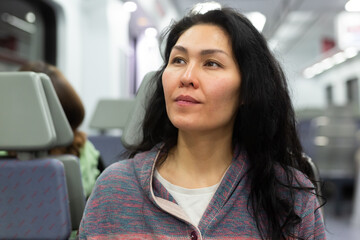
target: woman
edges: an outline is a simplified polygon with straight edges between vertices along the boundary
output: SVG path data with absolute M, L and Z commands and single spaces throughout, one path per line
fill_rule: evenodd
M 154 79 L 156 86 L 155 93 L 149 101 L 143 125 L 143 142 L 132 149 L 132 158 L 113 165 L 99 177 L 94 191 L 87 204 L 80 228 L 80 239 L 273 239 L 297 238 L 302 239 L 325 239 L 324 228 L 314 185 L 310 181 L 309 167 L 302 157 L 302 149 L 296 133 L 294 113 L 289 96 L 285 77 L 278 63 L 271 54 L 263 37 L 244 16 L 230 9 L 208 11 L 204 14 L 191 14 L 173 25 L 168 33 L 165 51 L 165 64 L 157 73 Z
M 78 128 L 84 119 L 85 111 L 83 104 L 79 96 L 60 70 L 54 66 L 40 61 L 35 62 L 29 62 L 20 67 L 19 71 L 31 71 L 40 73 L 44 73 L 49 76 L 67 118 L 74 134 L 74 139 L 71 145 L 63 147 L 57 147 L 50 150 L 50 154 L 56 155 L 67 154 L 71 154 L 79 157 L 80 167 L 85 197 L 89 196 L 102 167 L 99 161 L 100 154 L 88 140 L 84 132 L 79 131 Z

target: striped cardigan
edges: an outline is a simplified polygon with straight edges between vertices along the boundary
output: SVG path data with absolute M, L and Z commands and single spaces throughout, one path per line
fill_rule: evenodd
M 133 159 L 117 162 L 106 169 L 98 179 L 92 194 L 87 203 L 79 231 L 79 238 L 92 240 L 99 239 L 237 239 L 261 239 L 254 219 L 248 211 L 249 185 L 249 179 L 246 173 L 248 167 L 246 154 L 242 152 L 235 154 L 232 164 L 223 178 L 215 194 L 200 221 L 198 226 L 191 225 L 190 220 L 173 198 L 153 175 L 156 161 L 161 153 L 157 148 L 150 151 L 138 154 Z M 320 211 L 316 210 L 319 206 L 316 196 L 308 192 L 298 191 L 296 195 L 295 211 L 302 218 L 302 222 L 297 226 L 296 234 L 306 239 L 325 239 L 324 227 Z M 295 171 L 298 178 L 303 185 L 311 187 L 311 183 L 302 173 Z

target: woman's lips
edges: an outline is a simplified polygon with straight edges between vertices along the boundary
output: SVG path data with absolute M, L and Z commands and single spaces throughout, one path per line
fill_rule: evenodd
M 187 95 L 185 96 L 186 95 L 182 95 L 178 96 L 175 100 L 178 104 L 184 105 L 199 104 L 200 102 L 192 97 Z

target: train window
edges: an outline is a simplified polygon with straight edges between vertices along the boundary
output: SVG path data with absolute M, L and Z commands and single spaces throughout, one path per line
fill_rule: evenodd
M 359 105 L 359 97 L 358 80 L 357 78 L 353 78 L 346 81 L 346 87 L 347 103 L 353 105 Z
M 333 104 L 333 87 L 330 85 L 329 84 L 326 88 L 326 99 L 328 106 L 332 106 Z
M 17 70 L 19 66 L 27 61 L 42 60 L 56 65 L 56 23 L 55 12 L 51 6 L 45 1 L 41 0 L 37 1 L 27 0 L 0 0 L 0 71 L 8 71 Z

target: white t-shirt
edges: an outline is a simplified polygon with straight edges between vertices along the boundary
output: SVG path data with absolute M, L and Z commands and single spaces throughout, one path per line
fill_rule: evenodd
M 198 226 L 198 224 L 210 201 L 218 187 L 219 183 L 209 187 L 193 189 L 184 188 L 173 184 L 169 182 L 161 176 L 156 169 L 154 175 L 167 190 L 190 218 L 195 226 Z

